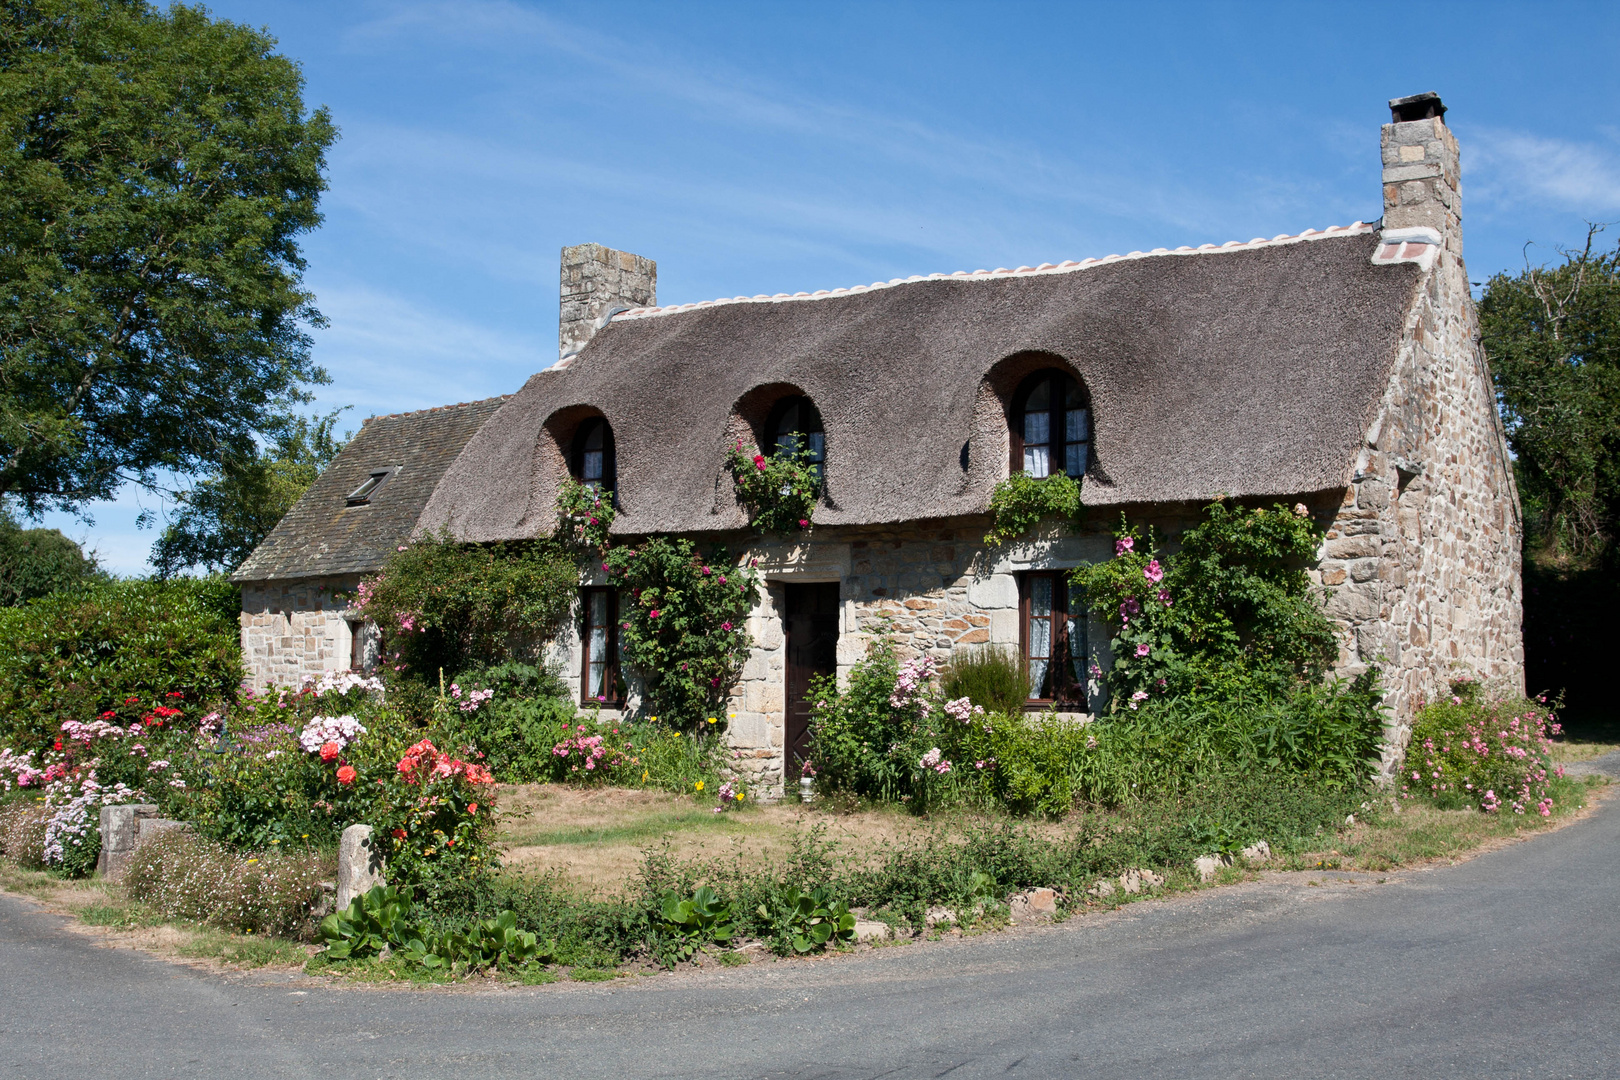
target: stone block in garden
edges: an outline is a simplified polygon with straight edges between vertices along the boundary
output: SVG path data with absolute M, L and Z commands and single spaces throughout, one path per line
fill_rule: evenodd
M 1015 895 L 1009 900 L 1010 916 L 1016 922 L 1038 917 L 1055 915 L 1057 907 L 1057 895 L 1054 889 L 1046 888 L 1031 888 Z
M 857 919 L 854 929 L 856 941 L 860 943 L 888 940 L 891 932 L 889 926 L 882 922 Z
M 1207 854 L 1194 859 L 1194 867 L 1201 881 L 1208 881 L 1222 869 L 1232 865 L 1232 859 L 1230 855 L 1222 854 Z
M 1163 886 L 1165 882 L 1164 877 L 1148 869 L 1129 869 L 1122 873 L 1118 879 L 1121 889 L 1128 894 L 1134 894 L 1155 889 Z
M 939 906 L 929 908 L 925 914 L 925 925 L 930 928 L 943 925 L 955 925 L 958 921 L 957 915 L 953 910 Z
M 1254 863 L 1264 862 L 1270 859 L 1272 853 L 1268 843 L 1262 839 L 1242 849 L 1241 855 L 1247 860 Z
M 103 805 L 100 809 L 100 830 L 102 846 L 97 868 L 106 879 L 116 881 L 122 879 L 137 842 L 138 821 L 155 818 L 160 809 L 154 804 L 124 804 L 120 805 Z
M 345 828 L 340 841 L 336 903 L 337 910 L 345 909 L 355 897 L 362 895 L 375 886 L 385 884 L 385 865 L 380 854 L 372 845 L 372 826 L 357 824 Z

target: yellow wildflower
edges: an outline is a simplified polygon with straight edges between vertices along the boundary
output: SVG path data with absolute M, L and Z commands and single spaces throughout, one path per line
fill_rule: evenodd
M 711 724 L 715 724 L 718 718 L 710 717 L 707 722 Z
M 641 779 L 643 783 L 647 782 L 649 778 L 649 770 L 645 770 Z
M 736 800 L 740 802 L 744 800 L 745 794 L 739 791 L 736 796 Z
M 704 781 L 699 781 L 695 783 L 695 790 L 699 792 L 703 791 L 704 785 Z

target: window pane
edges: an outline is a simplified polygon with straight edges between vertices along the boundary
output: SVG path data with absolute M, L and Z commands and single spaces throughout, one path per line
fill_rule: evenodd
M 1066 412 L 1065 424 L 1066 426 L 1065 437 L 1068 442 L 1077 442 L 1086 441 L 1089 437 L 1089 418 L 1088 411 L 1084 409 L 1071 409 Z
M 587 483 L 598 483 L 602 480 L 604 456 L 602 450 L 588 450 L 583 454 L 582 467 L 582 480 Z
M 1025 406 L 1026 411 L 1045 411 L 1050 409 L 1050 385 L 1049 378 L 1043 377 L 1027 398 Z
M 1047 444 L 1050 440 L 1050 414 L 1046 412 L 1035 412 L 1031 411 L 1025 413 L 1023 434 L 1026 445 L 1040 445 Z
M 1081 477 L 1085 474 L 1088 462 L 1087 443 L 1071 443 L 1066 448 L 1065 472 L 1072 477 Z
M 1084 617 L 1071 614 L 1067 620 L 1067 634 L 1070 662 L 1075 686 L 1079 689 L 1079 698 L 1084 699 L 1087 682 L 1088 646 Z
M 1030 684 L 1029 699 L 1037 699 L 1049 696 L 1047 679 L 1049 664 L 1048 660 L 1031 658 L 1029 662 Z
M 605 424 L 600 421 L 591 421 L 592 425 L 583 445 L 586 450 L 595 450 L 599 451 L 603 448 Z
M 1064 404 L 1066 409 L 1073 409 L 1080 408 L 1084 403 L 1078 383 L 1068 376 L 1064 376 Z
M 807 435 L 808 446 L 811 460 L 818 463 L 825 460 L 825 433 L 814 432 Z
M 1049 472 L 1049 450 L 1046 446 L 1032 447 L 1026 446 L 1024 454 L 1024 472 L 1028 475 L 1037 479 L 1046 477 Z

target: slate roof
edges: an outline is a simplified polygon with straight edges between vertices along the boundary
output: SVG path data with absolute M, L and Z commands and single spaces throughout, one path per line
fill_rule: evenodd
M 367 573 L 380 569 L 388 553 L 412 535 L 423 507 L 449 466 L 479 429 L 508 398 L 503 397 L 367 419 L 338 456 L 231 578 L 238 583 L 324 575 Z M 347 498 L 377 469 L 399 466 L 365 505 L 347 506 Z
M 817 511 L 818 524 L 881 524 L 985 512 L 993 486 L 1007 471 L 1006 401 L 1023 375 L 1042 365 L 1067 365 L 1093 397 L 1094 465 L 1083 486 L 1084 502 L 1099 507 L 1199 500 L 1217 496 L 1286 496 L 1343 488 L 1385 390 L 1424 268 L 1415 262 L 1374 263 L 1378 233 L 1359 223 L 1346 228 L 1239 244 L 962 275 L 938 275 L 816 295 L 750 297 L 616 314 L 573 360 L 533 376 L 470 441 L 421 514 L 423 527 L 447 524 L 463 539 L 481 541 L 538 536 L 550 531 L 564 458 L 559 445 L 580 415 L 599 410 L 616 434 L 620 510 L 614 533 L 701 532 L 745 527 L 723 466 L 727 445 L 764 419 L 750 404 L 766 387 L 797 389 L 815 400 L 827 430 L 827 503 Z

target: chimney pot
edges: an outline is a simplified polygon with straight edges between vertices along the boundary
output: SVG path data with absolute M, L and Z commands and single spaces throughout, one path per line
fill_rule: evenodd
M 1430 119 L 1439 119 L 1443 122 L 1443 116 L 1447 109 L 1436 92 L 1427 92 L 1389 100 L 1388 104 L 1392 115 L 1392 123 L 1402 123 Z

